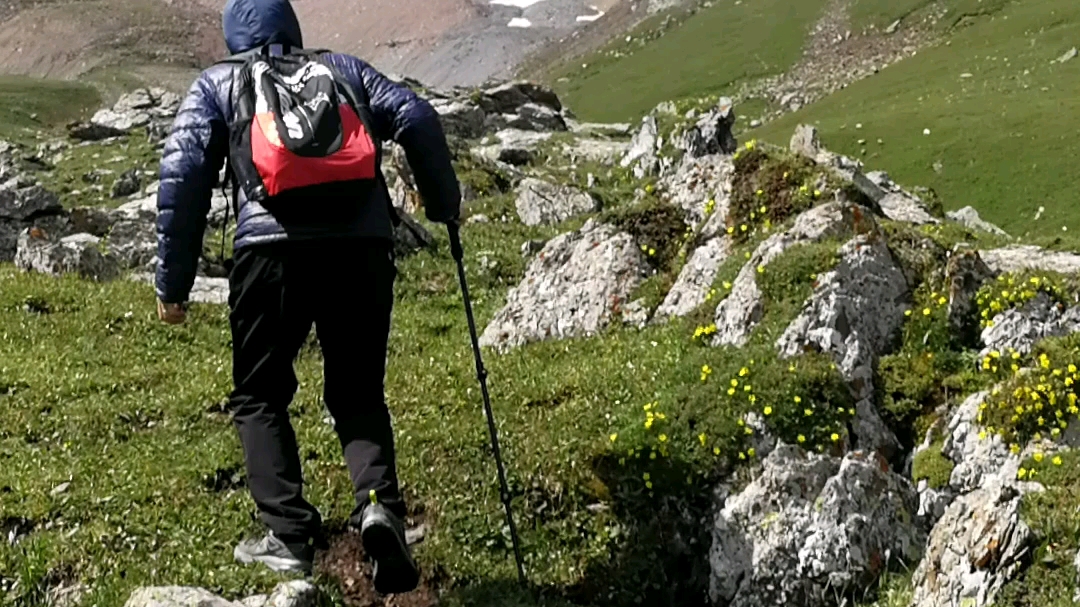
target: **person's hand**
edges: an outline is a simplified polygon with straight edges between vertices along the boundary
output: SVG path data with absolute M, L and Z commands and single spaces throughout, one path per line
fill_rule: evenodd
M 159 319 L 167 324 L 176 325 L 184 323 L 186 319 L 186 309 L 182 304 L 168 303 L 164 303 L 158 300 L 157 306 Z

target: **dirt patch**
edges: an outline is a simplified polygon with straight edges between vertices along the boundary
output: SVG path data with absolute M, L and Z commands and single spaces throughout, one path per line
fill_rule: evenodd
M 439 604 L 438 596 L 439 574 L 422 570 L 421 585 L 411 593 L 400 595 L 382 596 L 375 591 L 372 581 L 372 565 L 365 556 L 359 532 L 341 526 L 327 531 L 329 548 L 316 555 L 316 570 L 334 581 L 340 588 L 346 607 L 432 607 Z

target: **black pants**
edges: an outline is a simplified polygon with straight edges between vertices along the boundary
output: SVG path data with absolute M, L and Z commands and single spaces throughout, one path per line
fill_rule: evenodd
M 303 541 L 318 535 L 322 522 L 318 511 L 302 496 L 302 473 L 296 438 L 287 411 L 298 387 L 293 364 L 314 323 L 324 359 L 324 399 L 335 424 L 356 493 L 357 511 L 369 501 L 369 491 L 375 490 L 378 500 L 400 516 L 405 514 L 397 480 L 391 419 L 384 397 L 384 381 L 396 269 L 390 243 L 376 240 L 342 240 L 334 241 L 277 243 L 240 249 L 230 276 L 230 297 L 234 385 L 229 406 L 244 449 L 249 489 L 264 521 L 277 536 L 290 541 Z

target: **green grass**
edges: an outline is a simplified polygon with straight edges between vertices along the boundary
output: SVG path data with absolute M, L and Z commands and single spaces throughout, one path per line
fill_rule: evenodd
M 1080 33 L 1080 5 L 1068 0 L 1021 0 L 1010 3 L 995 2 L 985 5 L 998 11 L 969 21 L 950 36 L 950 44 L 922 50 L 917 54 L 806 108 L 752 132 L 755 137 L 786 145 L 797 123 L 816 124 L 828 148 L 857 157 L 865 146 L 868 169 L 885 169 L 900 183 L 933 187 L 948 210 L 970 205 L 1014 235 L 1062 235 L 1063 225 L 1071 231 L 1080 230 L 1080 220 L 1075 211 L 1076 188 L 1071 177 L 1080 104 L 1080 62 L 1050 63 L 1075 45 Z M 1047 209 L 1039 221 L 1033 219 L 1041 205 Z
M 144 134 L 137 130 L 132 134 L 110 141 L 96 142 L 81 146 L 73 146 L 61 152 L 61 158 L 51 169 L 37 174 L 45 187 L 58 194 L 62 203 L 67 207 L 90 205 L 91 206 L 115 207 L 129 201 L 126 197 L 118 199 L 111 198 L 111 188 L 114 181 L 123 173 L 131 169 L 136 169 L 153 172 L 154 177 L 142 177 L 143 186 L 157 177 L 161 153 L 157 150 Z
M 567 77 L 569 82 L 555 82 L 555 88 L 569 107 L 584 120 L 617 122 L 635 120 L 662 101 L 690 97 L 701 97 L 724 92 L 740 82 L 782 72 L 799 59 L 808 28 L 820 15 L 826 0 L 761 0 L 753 2 L 723 2 L 701 10 L 657 39 L 643 43 L 636 40 L 628 43 L 621 39 L 594 55 L 577 59 L 550 78 L 554 82 L 560 77 Z M 643 29 L 633 33 L 635 39 L 641 40 L 650 26 L 644 24 Z
M 94 88 L 79 83 L 49 80 L 20 76 L 0 75 L 0 139 L 23 140 L 33 140 L 36 133 L 42 130 L 49 130 L 85 115 L 99 106 L 100 98 Z

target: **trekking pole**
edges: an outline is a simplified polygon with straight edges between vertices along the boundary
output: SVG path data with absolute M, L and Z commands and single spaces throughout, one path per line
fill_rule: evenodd
M 513 545 L 519 579 L 523 586 L 527 585 L 519 539 L 513 517 L 511 505 L 511 498 L 502 461 L 495 424 L 486 382 L 487 374 L 482 361 L 475 323 L 467 287 L 463 258 L 463 252 L 459 232 L 459 226 L 455 221 L 448 224 L 452 255 L 456 263 L 467 318 L 469 326 L 478 379 L 480 383 L 494 454 L 497 466 L 501 492 L 501 499 L 504 505 Z

